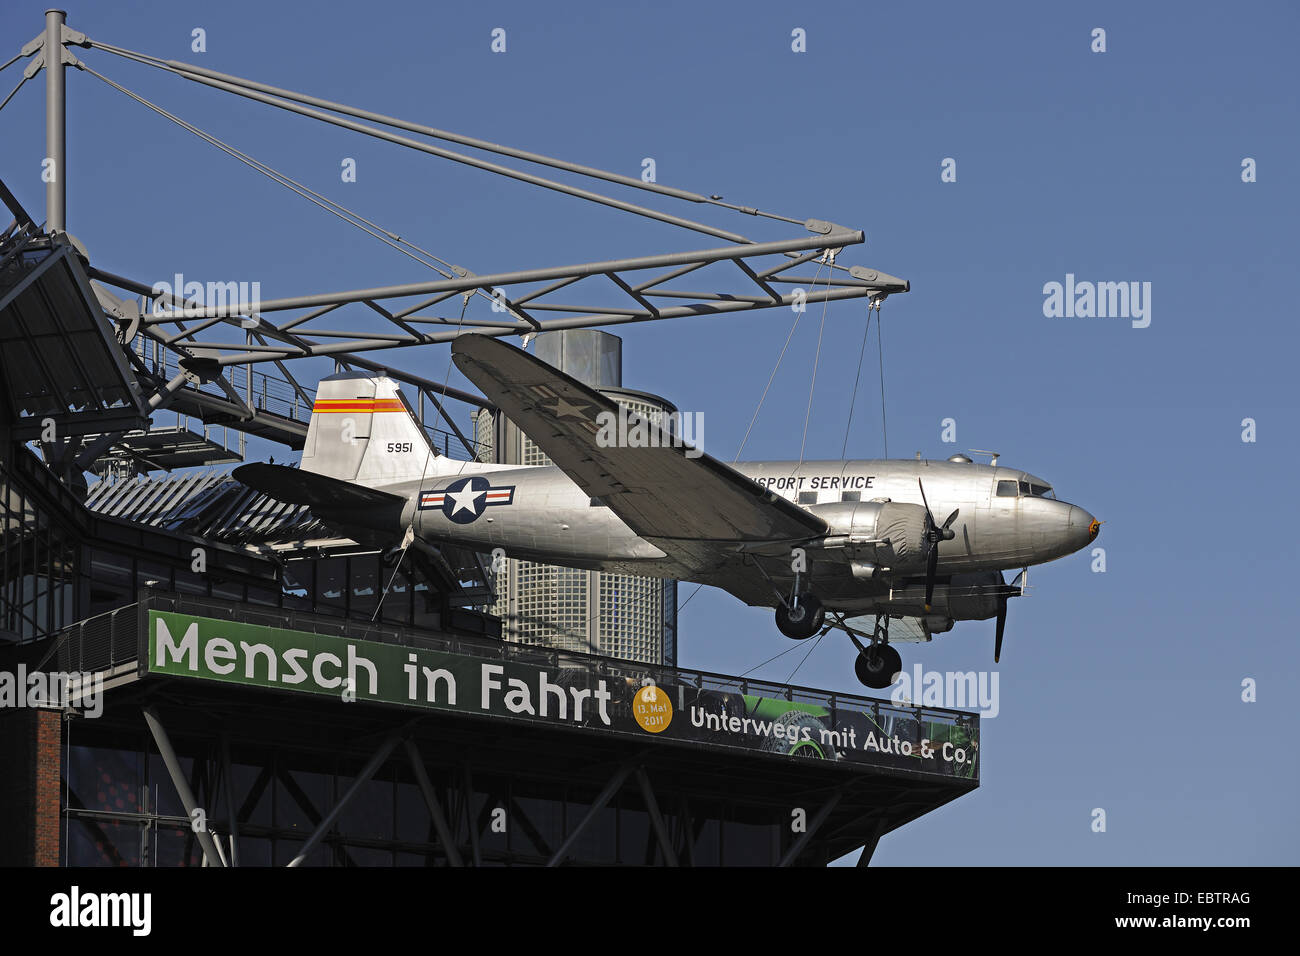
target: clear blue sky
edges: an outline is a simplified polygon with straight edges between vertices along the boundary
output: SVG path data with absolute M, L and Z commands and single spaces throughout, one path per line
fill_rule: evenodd
M 1107 573 L 1091 573 L 1087 551 L 1031 572 L 1032 597 L 1013 601 L 1001 674 L 1001 715 L 984 724 L 980 790 L 881 841 L 880 864 L 1295 864 L 1300 857 L 1294 794 L 1300 781 L 1289 722 L 1300 666 L 1294 622 L 1296 423 L 1294 270 L 1298 213 L 1297 10 L 1291 3 L 1197 4 L 699 4 L 278 4 L 227 2 L 72 4 L 69 25 L 98 39 L 633 175 L 653 156 L 659 181 L 802 218 L 819 216 L 868 233 L 843 259 L 911 279 L 913 291 L 884 305 L 890 450 L 897 457 L 991 447 L 1103 519 Z M 259 281 L 265 297 L 419 280 L 428 273 L 84 75 L 69 72 L 69 226 L 101 267 L 153 282 L 173 275 Z M 478 273 L 709 246 L 712 241 L 493 177 L 221 94 L 95 51 L 75 51 L 98 70 L 385 226 Z M 732 458 L 793 319 L 787 311 L 626 327 L 624 381 L 706 414 L 705 448 Z M 787 647 L 766 613 L 706 589 L 681 614 L 681 660 L 685 665 L 736 674 Z M 839 457 L 865 315 L 859 302 L 829 309 L 807 455 Z M 797 458 L 820 311 L 809 310 L 787 355 L 745 457 Z M 1042 286 L 1069 273 L 1086 280 L 1151 282 L 1152 325 L 1134 330 L 1125 319 L 1045 319 Z M 1 176 L 40 218 L 43 96 L 37 81 L 0 113 Z M 993 624 L 968 623 L 903 657 L 941 671 L 991 668 Z M 830 636 L 799 670 L 798 683 L 855 690 L 849 642 Z M 878 384 L 871 350 L 849 444 L 854 456 L 882 454 Z M 0 13 L 1 61 L 41 29 L 43 4 L 13 0 Z M 684 206 L 673 210 L 769 240 L 799 231 Z M 447 374 L 442 346 L 392 360 L 436 380 Z M 783 681 L 798 659 L 791 653 L 759 675 Z M 340 183 L 341 158 L 357 159 L 358 182 Z M 507 29 L 507 53 L 489 52 L 492 28 Z M 957 419 L 957 445 L 939 441 L 943 418 Z M 1089 52 L 1093 27 L 1107 30 L 1107 53 Z M 1258 161 L 1258 183 L 1241 182 L 1242 158 Z M 1107 810 L 1107 833 L 1090 832 L 1092 808 Z M 1258 703 L 1240 702 L 1245 677 L 1258 680 Z M 957 183 L 939 181 L 944 157 L 957 160 Z M 193 28 L 206 29 L 207 53 L 190 52 Z M 807 53 L 790 51 L 793 28 L 807 30 Z M 1244 417 L 1257 420 L 1258 442 L 1240 441 Z

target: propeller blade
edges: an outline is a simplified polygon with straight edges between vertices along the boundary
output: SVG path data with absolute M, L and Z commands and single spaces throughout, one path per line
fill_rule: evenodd
M 995 664 L 999 662 L 1003 641 L 1007 615 L 1007 598 L 1003 597 L 999 599 L 999 604 L 996 622 L 995 647 Z
M 927 521 L 931 529 L 935 526 L 934 521 L 927 498 L 925 494 L 923 484 L 920 478 L 918 478 L 918 485 L 923 501 L 927 516 Z
M 959 509 L 955 509 L 948 517 L 942 526 L 941 531 L 942 531 L 944 540 L 950 540 L 955 537 L 955 533 L 951 529 L 952 524 L 959 514 Z
M 928 557 L 926 581 L 926 588 L 925 609 L 928 613 L 931 609 L 937 566 L 938 555 L 937 554 L 938 546 L 937 541 L 931 544 Z

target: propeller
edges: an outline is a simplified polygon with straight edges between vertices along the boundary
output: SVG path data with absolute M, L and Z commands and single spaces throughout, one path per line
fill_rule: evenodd
M 954 539 L 956 533 L 950 529 L 953 522 L 958 516 L 960 509 L 954 509 L 941 526 L 936 525 L 924 489 L 922 481 L 918 477 L 918 484 L 925 508 L 926 516 L 924 535 L 930 546 L 927 564 L 925 605 L 925 612 L 931 611 L 933 593 L 937 568 L 938 552 L 939 541 Z
M 1022 594 L 1022 588 L 1019 583 L 1023 575 L 1023 571 L 1009 586 L 1005 582 L 1005 578 L 999 573 L 1002 582 L 997 591 L 998 606 L 996 619 L 995 648 L 994 662 L 999 664 L 1007 616 L 1007 612 L 1009 597 Z

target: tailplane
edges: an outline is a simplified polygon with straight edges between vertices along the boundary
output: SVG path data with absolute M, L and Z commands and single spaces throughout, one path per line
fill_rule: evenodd
M 301 460 L 300 470 L 373 488 L 408 481 L 415 481 L 458 470 L 464 463 L 452 462 L 436 451 L 395 381 L 383 375 L 363 372 L 343 372 L 320 380 Z

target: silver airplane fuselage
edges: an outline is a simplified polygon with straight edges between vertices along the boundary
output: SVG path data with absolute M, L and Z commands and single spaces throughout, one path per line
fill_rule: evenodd
M 737 462 L 734 468 L 772 493 L 816 514 L 842 513 L 857 504 L 884 500 L 923 506 L 921 484 L 936 523 L 942 523 L 955 510 L 959 513 L 950 526 L 955 536 L 939 545 L 938 574 L 943 575 L 999 571 L 1044 563 L 1077 551 L 1095 539 L 1099 523 L 1085 509 L 1056 499 L 1048 482 L 1017 469 L 966 462 L 899 459 L 894 460 Z M 609 509 L 590 497 L 558 467 L 467 464 L 458 474 L 441 476 L 434 481 L 385 489 L 412 497 L 402 521 L 412 523 L 420 538 L 453 543 L 486 553 L 500 549 L 510 557 L 588 569 L 697 580 L 657 546 L 633 531 Z M 863 596 L 881 591 L 881 583 L 862 581 Z M 827 607 L 859 605 L 857 601 L 827 599 Z

